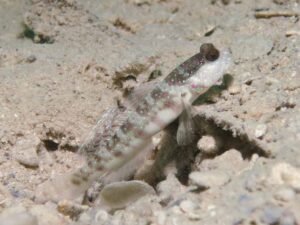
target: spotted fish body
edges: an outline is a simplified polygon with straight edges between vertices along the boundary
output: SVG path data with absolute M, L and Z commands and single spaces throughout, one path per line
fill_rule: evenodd
M 229 65 L 230 61 L 229 53 L 226 51 L 219 51 L 211 44 L 203 44 L 200 48 L 200 52 L 191 57 L 175 69 L 161 82 L 155 85 L 151 91 L 124 109 L 112 109 L 106 112 L 102 118 L 95 127 L 90 137 L 81 148 L 81 152 L 87 156 L 87 165 L 69 176 L 69 181 L 67 185 L 71 185 L 75 186 L 73 193 L 85 190 L 94 181 L 100 176 L 107 177 L 111 174 L 115 174 L 126 169 L 127 163 L 136 159 L 145 149 L 149 149 L 149 144 L 153 135 L 162 130 L 173 121 L 186 109 L 187 105 L 191 105 L 195 99 L 218 81 L 222 76 Z M 73 195 L 68 194 L 66 198 L 73 198 Z

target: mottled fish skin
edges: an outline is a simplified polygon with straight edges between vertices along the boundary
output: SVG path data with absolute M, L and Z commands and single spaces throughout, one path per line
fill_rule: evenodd
M 193 101 L 219 80 L 227 69 L 230 63 L 229 53 L 226 51 L 219 51 L 211 44 L 203 44 L 200 48 L 200 52 L 191 57 L 171 72 L 163 81 L 158 84 L 136 104 L 122 109 L 111 109 L 106 112 L 95 127 L 91 135 L 82 147 L 80 151 L 87 156 L 87 166 L 80 169 L 71 175 L 71 181 L 77 188 L 83 191 L 94 181 L 101 175 L 104 177 L 122 169 L 124 165 L 137 156 L 147 146 L 153 135 L 162 130 L 182 113 L 186 104 L 192 104 Z M 71 194 L 66 197 L 71 198 Z
M 200 52 L 190 58 L 170 73 L 170 74 L 139 102 L 135 109 L 126 114 L 129 116 L 115 133 L 109 144 L 108 148 L 112 158 L 99 162 L 99 166 L 105 170 L 113 170 L 117 169 L 138 153 L 142 149 L 145 142 L 155 134 L 162 130 L 179 116 L 184 109 L 184 102 L 191 104 L 197 97 L 208 89 L 212 85 L 220 79 L 229 63 L 229 58 L 228 53 L 224 52 L 220 53 L 212 44 L 203 44 L 200 49 Z M 203 78 L 203 74 L 208 77 Z

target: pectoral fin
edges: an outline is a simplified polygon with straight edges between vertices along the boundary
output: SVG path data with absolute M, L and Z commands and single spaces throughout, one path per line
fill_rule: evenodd
M 178 145 L 180 146 L 184 146 L 189 144 L 194 140 L 195 134 L 195 126 L 193 121 L 192 112 L 192 108 L 191 104 L 183 100 L 184 109 L 182 113 L 179 118 L 179 123 L 176 137 Z

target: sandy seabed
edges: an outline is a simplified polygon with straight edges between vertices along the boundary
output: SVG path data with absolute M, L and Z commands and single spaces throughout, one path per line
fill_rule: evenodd
M 153 225 L 202 224 L 270 224 L 293 225 L 300 224 L 300 17 L 300 2 L 295 0 L 235 0 L 229 1 L 163 0 L 0 0 L 0 225 L 100 224 L 149 224 Z M 186 154 L 185 148 L 170 154 L 176 163 L 167 166 L 160 179 L 149 186 L 145 182 L 127 184 L 143 189 L 141 197 L 131 199 L 119 209 L 108 209 L 99 203 L 85 204 L 62 200 L 56 204 L 50 201 L 43 204 L 36 202 L 36 189 L 46 180 L 75 169 L 82 165 L 83 159 L 76 152 L 104 110 L 116 105 L 117 99 L 123 101 L 122 94 L 131 88 L 147 82 L 150 74 L 165 76 L 174 68 L 199 50 L 199 45 L 209 41 L 219 48 L 229 49 L 233 62 L 229 72 L 233 79 L 232 84 L 210 99 L 195 103 L 199 142 L 194 144 L 193 154 Z M 157 153 L 145 162 L 150 164 L 165 153 Z M 180 159 L 190 157 L 180 163 Z

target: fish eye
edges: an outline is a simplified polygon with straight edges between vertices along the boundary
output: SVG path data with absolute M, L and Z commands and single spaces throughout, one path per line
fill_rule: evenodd
M 200 51 L 207 61 L 214 61 L 218 59 L 219 57 L 219 52 L 215 47 L 213 44 L 209 43 L 204 43 L 206 44 L 202 44 L 200 48 Z

